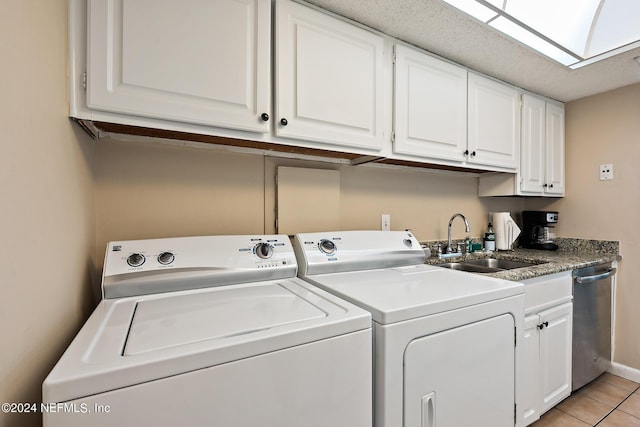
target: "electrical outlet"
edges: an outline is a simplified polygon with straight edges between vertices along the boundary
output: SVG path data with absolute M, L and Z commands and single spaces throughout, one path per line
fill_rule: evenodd
M 600 179 L 601 181 L 608 180 L 612 180 L 613 178 L 613 164 L 604 164 L 600 165 Z
M 386 231 L 390 231 L 390 214 L 382 214 L 381 217 L 381 230 Z

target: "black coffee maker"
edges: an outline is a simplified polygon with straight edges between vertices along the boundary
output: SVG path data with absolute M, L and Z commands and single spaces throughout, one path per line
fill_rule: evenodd
M 557 250 L 558 246 L 555 242 L 555 231 L 554 226 L 558 221 L 558 212 L 550 211 L 522 211 L 523 223 L 523 227 L 522 234 L 519 241 L 522 248 L 538 249 L 543 250 Z

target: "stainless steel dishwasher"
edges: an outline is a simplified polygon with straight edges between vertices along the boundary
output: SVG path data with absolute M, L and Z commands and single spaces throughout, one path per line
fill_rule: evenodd
M 611 263 L 573 270 L 573 334 L 572 357 L 572 391 L 585 385 L 606 371 L 611 366 L 611 317 L 612 295 L 612 277 L 616 272 Z

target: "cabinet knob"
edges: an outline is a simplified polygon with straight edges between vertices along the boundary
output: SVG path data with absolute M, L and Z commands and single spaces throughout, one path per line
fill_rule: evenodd
M 467 150 L 466 150 L 462 153 L 466 156 L 470 155 L 469 154 L 469 151 Z
M 538 325 L 537 324 L 538 329 L 542 330 L 544 327 L 548 327 L 549 323 L 548 321 L 542 323 Z
M 543 184 L 543 187 L 546 188 L 549 186 L 547 184 Z
M 551 184 L 550 183 L 549 188 L 553 188 L 553 184 Z
M 261 116 L 260 115 L 262 121 L 267 122 L 269 119 L 270 118 L 268 113 L 262 113 Z
M 280 121 L 280 124 L 283 126 L 287 126 L 288 122 L 286 118 L 282 118 Z
M 475 157 L 476 156 L 476 152 L 474 150 L 471 154 L 472 157 Z

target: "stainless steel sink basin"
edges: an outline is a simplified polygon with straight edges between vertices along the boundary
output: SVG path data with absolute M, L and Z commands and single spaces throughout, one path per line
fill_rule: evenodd
M 485 259 L 466 260 L 462 263 L 466 264 L 477 265 L 485 267 L 495 268 L 503 270 L 507 270 L 526 267 L 530 267 L 539 264 L 537 263 L 516 261 L 504 259 L 484 258 Z
M 437 264 L 437 266 L 451 269 L 477 273 L 489 273 L 493 272 L 502 271 L 500 269 L 478 265 L 469 264 L 465 262 L 464 263 L 450 262 L 451 263 Z
M 460 262 L 451 262 L 437 265 L 441 267 L 457 270 L 476 273 L 489 273 L 534 266 L 540 264 L 533 262 L 526 262 L 503 259 L 485 258 L 481 259 L 467 260 Z

